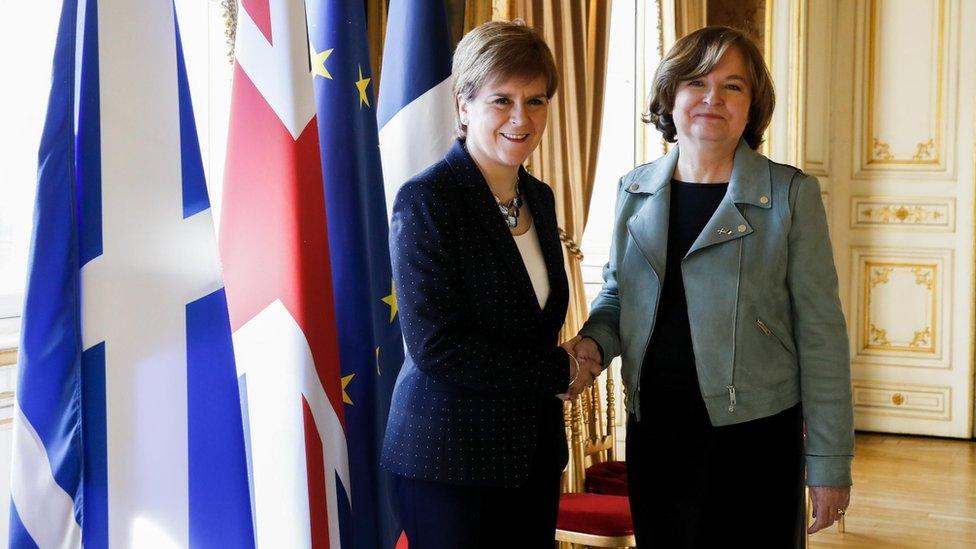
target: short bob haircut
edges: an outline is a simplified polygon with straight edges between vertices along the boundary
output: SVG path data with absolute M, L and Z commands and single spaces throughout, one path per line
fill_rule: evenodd
M 537 31 L 527 26 L 520 18 L 510 22 L 495 21 L 482 24 L 468 32 L 458 44 L 453 57 L 453 63 L 456 133 L 462 139 L 466 137 L 466 125 L 461 124 L 458 100 L 459 95 L 467 101 L 472 100 L 486 83 L 497 78 L 524 78 L 530 80 L 540 76 L 547 80 L 546 95 L 550 100 L 557 91 L 559 77 L 551 51 Z
M 761 53 L 749 37 L 739 30 L 723 26 L 709 26 L 691 33 L 677 41 L 664 58 L 655 73 L 646 111 L 641 117 L 644 122 L 654 124 L 668 142 L 676 142 L 677 131 L 672 116 L 678 82 L 701 77 L 712 71 L 729 47 L 737 47 L 744 57 L 751 88 L 751 101 L 748 121 L 742 136 L 752 149 L 758 149 L 763 140 L 763 134 L 770 122 L 775 104 L 775 96 L 771 78 Z

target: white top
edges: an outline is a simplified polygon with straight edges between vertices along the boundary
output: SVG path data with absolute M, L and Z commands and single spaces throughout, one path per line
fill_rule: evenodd
M 540 308 L 544 308 L 550 293 L 550 287 L 548 279 L 548 273 L 546 268 L 534 222 L 528 231 L 521 235 L 513 235 L 517 246 L 527 271 L 537 298 Z

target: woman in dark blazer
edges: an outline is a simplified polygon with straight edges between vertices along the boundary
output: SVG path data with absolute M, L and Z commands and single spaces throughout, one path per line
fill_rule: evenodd
M 394 474 L 401 521 L 412 548 L 552 547 L 558 504 L 560 475 L 568 459 L 559 394 L 580 389 L 568 387 L 579 366 L 557 343 L 569 299 L 552 191 L 520 166 L 538 144 L 546 124 L 549 101 L 558 86 L 552 54 L 537 33 L 519 22 L 491 22 L 474 29 L 460 41 L 454 56 L 458 140 L 444 158 L 402 186 L 395 200 L 391 224 L 391 250 L 401 323 L 408 353 L 394 391 L 382 456 L 382 465 Z

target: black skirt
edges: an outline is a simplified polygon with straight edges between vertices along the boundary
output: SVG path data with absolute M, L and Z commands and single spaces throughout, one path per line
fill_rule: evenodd
M 796 547 L 804 529 L 802 412 L 799 404 L 772 416 L 730 426 L 712 428 L 701 395 L 684 391 L 642 394 L 641 421 L 629 414 L 627 425 L 627 444 L 628 488 L 638 547 L 705 548 L 728 546 L 784 548 Z

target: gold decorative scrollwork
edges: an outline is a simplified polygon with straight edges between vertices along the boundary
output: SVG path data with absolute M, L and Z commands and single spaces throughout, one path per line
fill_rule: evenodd
M 854 216 L 852 226 L 919 226 L 920 228 L 951 229 L 953 222 L 953 210 L 954 204 L 951 199 L 925 199 L 915 198 L 895 199 L 855 197 L 852 202 L 852 209 Z
M 911 270 L 915 275 L 915 282 L 917 285 L 924 286 L 931 291 L 934 287 L 933 270 L 929 267 L 916 267 Z
M 869 325 L 870 339 L 870 343 L 874 346 L 883 348 L 891 346 L 891 343 L 887 336 L 886 330 L 877 328 L 873 323 Z
M 894 155 L 891 152 L 889 144 L 874 138 L 873 141 L 874 152 L 873 156 L 875 160 L 890 160 L 894 159 Z
M 924 160 L 933 158 L 934 143 L 934 139 L 930 138 L 927 142 L 919 143 L 917 147 L 916 153 L 912 157 L 913 160 Z
M 889 261 L 865 261 L 862 273 L 863 300 L 859 323 L 860 349 L 866 352 L 900 352 L 938 354 L 939 334 L 938 319 L 940 307 L 938 301 L 940 263 Z
M 882 2 L 878 0 L 865 0 L 856 4 L 865 5 L 862 14 L 866 17 L 863 72 L 859 70 L 856 77 L 865 81 L 866 88 L 861 105 L 865 128 L 858 140 L 863 145 L 865 158 L 861 166 L 862 170 L 887 169 L 902 170 L 909 166 L 942 169 L 945 146 L 947 86 L 946 49 L 950 46 L 948 8 L 953 3 L 946 0 L 911 3 L 929 5 L 927 17 L 920 11 L 915 14 L 923 17 L 916 22 L 919 29 L 930 29 L 934 31 L 921 40 L 932 45 L 927 50 L 930 58 L 916 57 L 905 59 L 899 55 L 904 50 L 888 48 L 885 43 L 892 38 L 892 27 L 884 22 L 889 17 L 904 17 L 904 7 L 893 7 L 894 3 L 904 6 L 910 3 Z M 884 119 L 889 119 L 905 108 L 920 109 L 931 127 L 925 133 L 914 138 L 918 140 L 913 154 L 908 143 L 903 143 L 899 137 L 894 150 L 882 139 L 895 137 L 891 128 L 879 127 Z M 908 95 L 892 97 L 882 104 L 876 104 L 876 99 L 889 93 L 884 91 L 891 77 L 903 74 L 905 63 L 913 64 L 920 76 L 914 85 L 928 89 L 928 101 L 921 105 Z
M 930 327 L 926 327 L 922 330 L 914 332 L 913 338 L 909 344 L 909 347 L 914 348 L 925 348 L 931 345 L 931 331 Z
M 873 288 L 888 283 L 890 274 L 893 272 L 893 268 L 889 267 L 872 267 L 870 273 L 870 286 Z
M 891 204 L 882 206 L 875 208 L 869 208 L 861 211 L 862 217 L 872 221 L 891 224 L 893 223 L 912 224 L 917 224 L 924 223 L 929 218 L 936 220 L 944 216 L 943 212 L 928 210 L 923 206 L 898 204 Z

